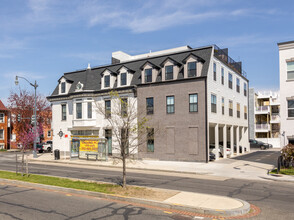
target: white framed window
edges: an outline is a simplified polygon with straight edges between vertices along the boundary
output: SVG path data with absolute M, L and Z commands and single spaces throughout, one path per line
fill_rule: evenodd
M 4 149 L 4 144 L 0 144 L 0 149 Z
M 165 79 L 168 80 L 172 80 L 173 78 L 173 65 L 167 65 L 169 66 L 165 66 Z
M 217 79 L 217 73 L 216 70 L 217 72 L 216 67 L 216 63 L 213 63 L 213 78 L 215 82 Z
M 244 96 L 247 96 L 247 85 L 248 84 L 244 83 Z
M 224 68 L 222 66 L 221 71 L 221 82 L 223 86 L 224 84 Z
M 228 80 L 228 84 L 230 89 L 234 88 L 233 87 L 233 77 L 231 73 L 228 73 L 228 77 L 229 75 Z
M 145 76 L 145 83 L 152 82 L 152 68 L 147 68 L 149 69 L 145 69 L 145 74 L 144 72 Z
M 121 86 L 127 85 L 127 73 L 125 72 L 120 74 L 122 75 L 120 76 L 121 78 Z
M 0 129 L 0 140 L 4 140 L 4 129 Z
M 88 115 L 88 119 L 92 119 L 92 102 L 88 102 L 87 105 Z
M 233 116 L 233 101 L 231 100 L 229 100 L 229 116 Z
M 238 77 L 236 80 L 236 90 L 239 94 L 240 92 L 240 80 Z
M 226 114 L 225 113 L 225 101 L 223 97 L 222 98 L 222 115 Z
M 197 72 L 197 63 L 195 62 L 188 62 L 188 66 L 187 64 L 188 68 L 187 70 L 188 72 L 188 77 L 195 77 Z
M 76 119 L 82 119 L 82 103 L 76 103 Z
M 104 75 L 104 86 L 105 88 L 110 87 L 110 75 L 106 75 L 105 77 Z
M 294 116 L 294 100 L 289 100 L 287 101 L 288 105 L 288 117 L 291 118 L 289 117 L 293 118 Z
M 66 104 L 61 104 L 61 120 L 64 121 L 67 119 Z
M 0 113 L 0 123 L 4 123 L 5 121 L 5 117 L 4 113 Z
M 287 79 L 290 80 L 294 80 L 294 62 L 287 62 Z
M 167 114 L 171 114 L 175 113 L 175 97 L 173 96 L 167 96 L 166 99 L 166 110 Z
M 217 99 L 216 95 L 212 94 L 211 95 L 211 112 L 216 113 L 217 113 Z
M 66 89 L 66 84 L 67 83 L 63 82 L 61 84 L 61 93 L 65 93 Z
M 189 94 L 189 112 L 198 112 L 198 94 L 196 93 L 194 94 Z

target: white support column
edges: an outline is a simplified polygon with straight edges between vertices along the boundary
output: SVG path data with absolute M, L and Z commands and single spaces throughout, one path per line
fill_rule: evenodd
M 244 130 L 244 140 L 247 151 L 248 152 L 250 152 L 249 135 L 248 137 L 249 133 L 248 135 L 248 127 L 245 127 Z
M 241 127 L 241 136 L 240 140 L 241 138 L 241 143 L 240 143 L 242 147 L 242 154 L 246 153 L 245 152 L 244 150 L 245 148 L 245 143 L 244 139 L 245 141 L 244 136 L 245 136 L 244 133 L 244 127 Z
M 231 158 L 234 154 L 234 127 L 233 124 L 230 128 L 230 142 L 231 154 Z
M 208 154 L 207 157 L 207 161 L 211 161 L 209 160 L 210 158 L 210 135 L 211 135 L 209 131 L 210 131 L 210 129 L 209 125 L 210 125 L 208 122 L 207 129 L 207 138 L 206 136 L 207 141 L 207 145 L 208 149 L 207 150 Z
M 226 158 L 227 158 L 227 127 L 225 124 L 223 127 L 223 153 L 224 151 L 223 157 Z
M 216 154 L 215 157 L 216 155 L 216 160 L 220 159 L 219 158 L 219 127 L 217 123 L 215 126 L 215 144 Z
M 237 126 L 236 131 L 236 151 L 238 156 L 240 154 L 239 145 L 240 145 L 239 140 L 240 142 L 239 135 L 239 126 Z

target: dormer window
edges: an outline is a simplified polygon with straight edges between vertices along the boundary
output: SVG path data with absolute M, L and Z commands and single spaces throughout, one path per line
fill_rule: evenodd
M 128 66 L 123 65 L 116 71 L 115 75 L 116 73 L 117 79 L 117 87 L 130 86 L 130 85 L 132 81 L 133 75 L 136 72 L 128 67 Z
M 165 79 L 168 80 L 172 80 L 173 78 L 173 65 L 168 65 L 170 66 L 165 66 Z
M 189 54 L 189 55 L 185 57 L 182 61 L 184 65 L 184 78 L 194 77 L 201 76 L 201 74 L 204 62 L 205 62 L 202 58 L 192 53 Z
M 117 79 L 117 73 L 116 73 L 111 70 L 107 68 L 101 73 L 101 89 L 106 89 L 113 88 L 115 85 L 115 83 Z M 121 82 L 119 81 L 118 81 L 119 83 Z
M 145 69 L 145 82 L 152 82 L 152 68 L 148 68 L 150 69 Z
M 65 93 L 66 87 L 66 86 L 65 82 L 62 82 L 61 85 L 61 93 Z
M 58 93 L 59 95 L 63 95 L 67 93 L 71 92 L 71 87 L 74 82 L 75 81 L 73 81 L 66 76 L 62 76 L 58 81 Z
M 196 62 L 188 62 L 188 77 L 195 77 L 196 75 Z
M 121 73 L 121 86 L 127 85 L 127 73 L 125 72 L 123 73 Z
M 104 75 L 104 87 L 107 88 L 105 87 L 110 87 L 110 75 L 106 75 L 105 77 Z

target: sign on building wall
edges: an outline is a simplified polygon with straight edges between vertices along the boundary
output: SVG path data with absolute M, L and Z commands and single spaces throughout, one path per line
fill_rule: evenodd
M 96 140 L 80 140 L 80 151 L 83 152 L 81 151 L 92 152 L 98 152 L 98 142 L 100 141 Z

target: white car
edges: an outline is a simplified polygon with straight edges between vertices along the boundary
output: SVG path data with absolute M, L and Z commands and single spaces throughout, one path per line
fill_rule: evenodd
M 219 145 L 219 147 L 218 151 L 219 157 L 223 157 L 224 153 L 224 149 L 222 145 Z M 217 150 L 215 148 L 215 144 L 210 144 L 209 149 L 210 147 L 210 152 L 214 153 L 216 156 Z M 227 147 L 226 152 L 227 157 L 230 156 L 231 152 L 231 150 L 232 149 L 228 148 Z
M 52 150 L 52 141 L 47 141 L 47 142 L 43 144 L 43 149 L 47 151 L 47 152 L 51 152 Z

